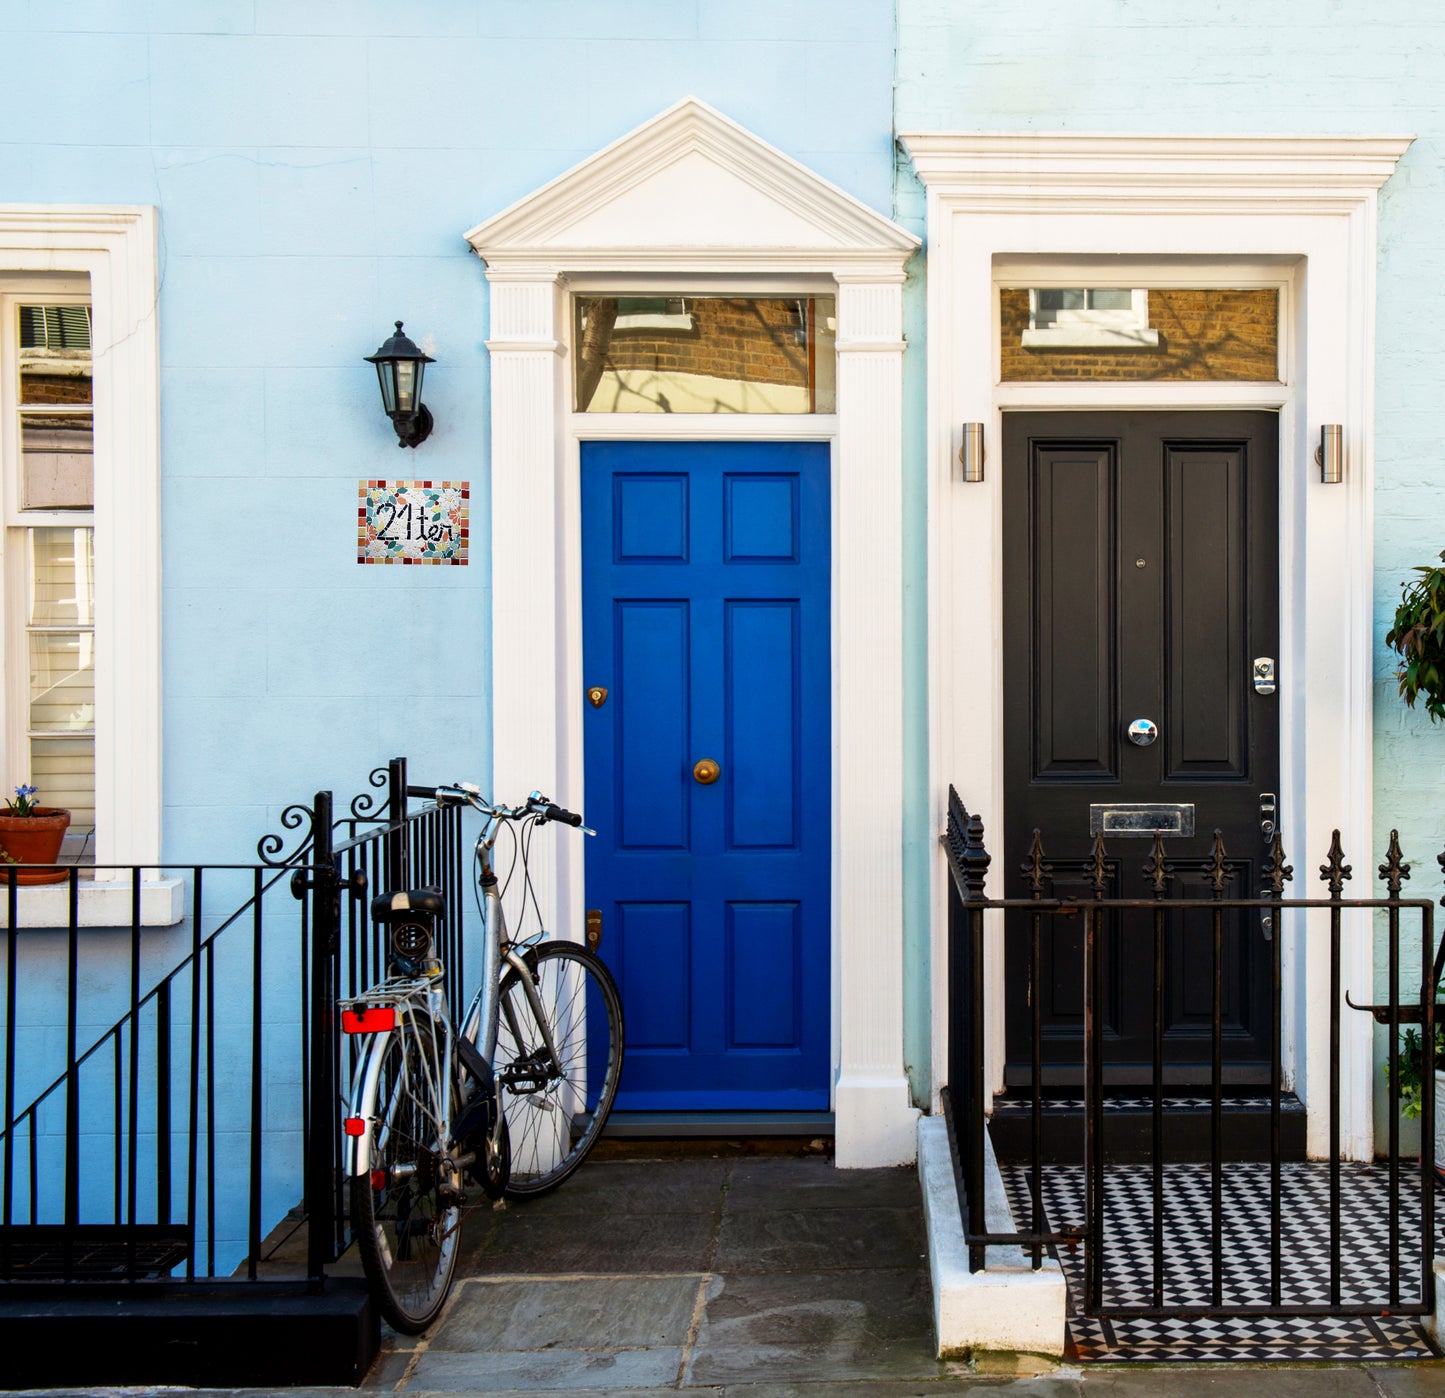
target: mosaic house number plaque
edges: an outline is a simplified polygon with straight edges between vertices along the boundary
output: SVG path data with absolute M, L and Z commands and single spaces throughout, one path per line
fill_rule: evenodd
M 468 558 L 469 483 L 444 481 L 396 481 L 366 480 L 360 481 L 358 515 L 358 564 L 467 564 Z

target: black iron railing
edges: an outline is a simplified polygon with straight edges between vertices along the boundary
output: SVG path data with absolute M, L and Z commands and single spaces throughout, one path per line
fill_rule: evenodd
M 1424 1314 L 1434 1312 L 1434 1203 L 1433 1188 L 1435 997 L 1445 946 L 1435 951 L 1432 902 L 1400 897 L 1409 872 L 1394 834 L 1380 874 L 1389 896 L 1379 899 L 1343 897 L 1351 873 L 1336 835 L 1320 873 L 1328 898 L 1285 898 L 1284 887 L 1294 877 L 1276 833 L 1264 871 L 1265 891 L 1256 899 L 1224 896 L 1233 869 L 1218 831 L 1208 860 L 1171 860 L 1158 833 L 1142 870 L 1150 898 L 1107 898 L 1112 860 L 1096 834 L 1087 868 L 1088 899 L 1049 897 L 1051 868 L 1038 830 L 1021 868 L 1030 897 L 991 899 L 984 892 L 990 863 L 982 823 L 951 790 L 944 848 L 950 871 L 948 1084 L 944 1096 L 971 1269 L 982 1269 L 987 1246 L 1018 1246 L 1028 1252 L 1036 1269 L 1050 1246 L 1084 1246 L 1084 1314 L 1111 1318 Z M 1105 1037 L 1103 968 L 1107 918 L 1127 910 L 1147 913 L 1152 921 L 1151 1272 L 1144 1302 L 1121 1302 L 1107 1284 Z M 1242 1300 L 1226 1287 L 1223 1011 L 1226 913 L 1263 915 L 1270 930 L 1269 1271 L 1266 1299 Z M 1208 1301 L 1171 1305 L 1166 1278 L 1165 1117 L 1165 946 L 1176 921 L 1202 910 L 1208 914 L 1211 974 Z M 1341 985 L 1342 919 L 1349 908 L 1384 914 L 1389 966 L 1389 1003 L 1365 1006 L 1389 1030 L 1388 1265 L 1360 1271 L 1344 1253 L 1340 1213 L 1348 1182 L 1341 1168 L 1340 1048 L 1342 1011 L 1351 1004 Z M 1325 1102 L 1313 1093 L 1309 1110 L 1328 1113 L 1328 1279 L 1323 1293 L 1300 1299 L 1298 1284 L 1285 1282 L 1282 1158 L 1282 941 L 1287 926 L 1311 940 L 1327 934 L 1330 970 L 1329 1075 Z M 1031 1073 L 1029 1082 L 1028 1227 L 991 1234 L 984 1225 L 985 1137 L 991 1105 L 986 1066 L 985 920 L 1005 912 L 1004 938 L 1026 938 Z M 1083 919 L 1084 1217 L 1049 1224 L 1042 1192 L 1044 1107 L 1041 957 L 1045 919 Z M 1403 1160 L 1400 1147 L 1400 1025 L 1421 1026 L 1420 1118 L 1422 1149 L 1417 1162 Z M 1420 991 L 1400 996 L 1402 917 L 1418 918 Z M 1169 897 L 1170 886 L 1183 871 L 1203 876 L 1210 895 L 1204 900 Z M 1406 1279 L 1403 1254 L 1418 1268 L 1418 1286 Z
M 347 1242 L 340 1173 L 340 1094 L 346 1082 L 334 1003 L 380 973 L 382 950 L 368 916 L 366 890 L 434 884 L 444 889 L 450 909 L 444 944 L 449 976 L 461 982 L 462 887 L 459 815 L 430 803 L 409 809 L 405 761 L 372 773 L 371 787 L 337 820 L 329 791 L 282 812 L 284 834 L 263 837 L 255 864 L 194 864 L 172 869 L 99 869 L 128 893 L 129 919 L 103 928 L 82 925 L 82 871 L 69 869 L 63 926 L 26 926 L 29 890 L 1 884 L 4 1016 L 0 1036 L 0 1282 L 253 1280 L 302 1276 L 315 1287 Z M 186 911 L 176 926 L 145 926 L 142 898 L 154 896 L 157 874 L 182 881 Z M 305 1237 L 305 1252 L 279 1245 L 275 1230 L 289 1217 Z

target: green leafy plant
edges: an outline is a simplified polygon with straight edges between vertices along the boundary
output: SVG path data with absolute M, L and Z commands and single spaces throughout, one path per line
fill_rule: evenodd
M 1422 1110 L 1423 1038 L 1420 1030 L 1412 1028 L 1402 1031 L 1398 1057 L 1401 1112 L 1404 1117 L 1412 1119 L 1419 1118 Z M 1445 1028 L 1436 1028 L 1435 1064 L 1439 1067 L 1445 1067 Z M 1384 1067 L 1387 1080 L 1391 1077 L 1391 1065 L 1388 1060 Z
M 1396 611 L 1393 625 L 1386 635 L 1386 643 L 1400 654 L 1401 662 L 1397 674 L 1400 695 L 1412 709 L 1421 696 L 1432 722 L 1445 721 L 1445 567 L 1437 565 L 1414 569 L 1419 576 L 1415 581 L 1402 584 L 1402 599 Z M 1441 552 L 1441 562 L 1445 565 L 1445 552 Z
M 6 799 L 5 803 L 10 814 L 19 817 L 32 817 L 37 814 L 40 804 L 36 798 L 39 789 L 32 785 L 23 785 L 15 787 L 15 799 Z

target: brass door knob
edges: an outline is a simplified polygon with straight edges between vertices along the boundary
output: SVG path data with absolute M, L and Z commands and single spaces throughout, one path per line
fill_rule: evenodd
M 694 779 L 700 784 L 709 785 L 717 781 L 720 775 L 720 765 L 712 759 L 702 759 L 695 764 L 693 770 Z

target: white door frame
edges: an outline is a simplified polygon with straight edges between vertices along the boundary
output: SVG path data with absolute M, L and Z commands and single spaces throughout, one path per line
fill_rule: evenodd
M 580 442 L 587 438 L 824 439 L 832 442 L 832 883 L 835 1158 L 845 1168 L 902 1163 L 915 1157 L 915 1116 L 903 1063 L 902 863 L 902 268 L 919 240 L 697 100 L 690 97 L 467 234 L 486 264 L 491 300 L 493 779 L 499 797 L 540 787 L 584 810 L 582 735 Z M 836 417 L 583 415 L 571 412 L 571 294 L 610 287 L 621 290 L 728 290 L 737 295 L 797 285 L 837 297 L 837 412 Z M 584 903 L 583 858 L 577 842 L 556 841 L 532 866 L 541 910 L 557 927 L 575 926 Z
M 1314 870 L 1336 826 L 1367 891 L 1371 832 L 1374 267 L 1376 196 L 1411 138 L 920 134 L 900 137 L 927 191 L 929 353 L 928 377 L 930 802 L 941 830 L 950 781 L 992 832 L 1003 828 L 1000 477 L 1002 412 L 1014 407 L 1119 408 L 1264 407 L 1280 411 L 1281 729 L 1282 831 L 1301 897 L 1314 892 Z M 1129 285 L 1282 285 L 1281 384 L 1003 384 L 999 381 L 997 285 L 1028 274 L 1066 276 L 1110 261 L 1109 285 L 1119 285 L 1122 255 Z M 1308 1104 L 1310 1083 L 1328 1081 L 1328 956 L 1304 955 L 1287 939 L 1286 1038 L 1295 1088 Z M 1356 1160 L 1372 1157 L 1372 1029 L 1368 1018 L 1350 1015 L 1341 1026 L 1341 1108 L 1343 1153 Z M 1342 983 L 1360 996 L 1372 988 L 1371 926 L 1367 915 L 1346 915 Z M 1002 929 L 994 926 L 987 945 L 990 1075 L 1002 1076 Z M 1323 486 L 1311 456 L 1321 422 L 1343 422 L 1348 466 L 1342 487 Z M 964 421 L 983 421 L 991 459 L 982 484 L 961 484 L 954 463 Z M 934 965 L 946 964 L 946 873 L 936 860 L 932 896 Z M 933 1032 L 934 1091 L 946 1058 L 948 1007 L 940 977 L 934 977 Z M 1309 1153 L 1327 1148 L 1325 1112 L 1309 1115 Z M 1318 918 L 1298 938 L 1318 942 Z

